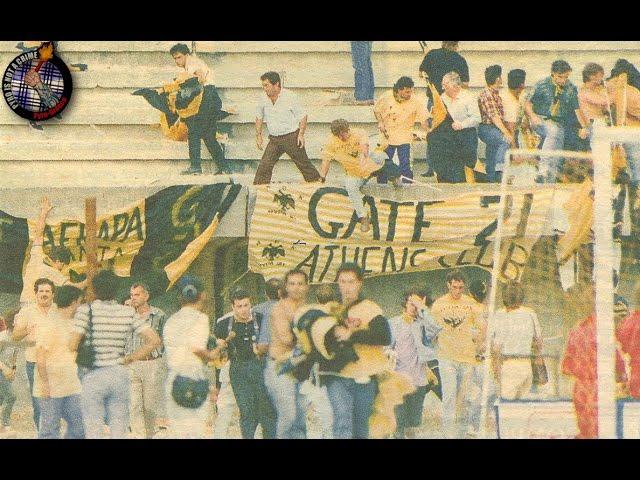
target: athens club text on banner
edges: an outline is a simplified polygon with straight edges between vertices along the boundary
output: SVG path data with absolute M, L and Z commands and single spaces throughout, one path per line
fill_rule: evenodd
M 498 195 L 499 191 L 468 192 L 451 198 L 427 201 L 396 201 L 365 196 L 364 201 L 371 219 L 371 230 L 366 233 L 361 233 L 355 213 L 344 188 L 335 186 L 299 185 L 271 185 L 258 188 L 256 204 L 251 223 L 249 246 L 250 268 L 268 278 L 283 275 L 287 270 L 298 267 L 309 273 L 310 283 L 334 282 L 338 268 L 342 262 L 358 262 L 368 276 L 373 276 L 467 265 L 474 265 L 488 269 L 492 268 L 493 240 L 495 236 L 499 206 L 495 203 L 486 208 L 480 206 L 480 195 Z M 554 187 L 542 188 L 538 186 L 533 193 L 514 191 L 508 196 L 504 224 L 502 252 L 503 266 L 501 270 L 503 279 L 518 279 L 532 246 L 543 232 L 554 193 Z

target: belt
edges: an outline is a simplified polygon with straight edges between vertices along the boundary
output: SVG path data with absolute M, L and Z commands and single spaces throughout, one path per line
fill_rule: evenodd
M 298 129 L 291 132 L 285 134 L 279 135 L 269 135 L 269 138 L 281 138 L 295 134 L 300 131 Z

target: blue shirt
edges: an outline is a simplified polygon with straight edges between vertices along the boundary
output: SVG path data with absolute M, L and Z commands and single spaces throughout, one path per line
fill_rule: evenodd
M 270 319 L 270 315 L 273 308 L 278 301 L 279 300 L 268 300 L 253 307 L 253 311 L 262 314 L 262 323 L 260 329 L 257 344 L 269 344 L 271 338 Z
M 411 325 L 412 333 L 414 337 L 414 343 L 417 348 L 419 362 L 423 363 L 437 359 L 437 352 L 434 340 L 442 329 L 437 323 L 427 308 L 419 312 L 417 319 Z M 392 344 L 396 342 L 398 337 L 400 321 L 402 322 L 402 316 L 392 318 L 389 322 L 392 336 Z
M 578 93 L 577 87 L 568 80 L 559 97 L 559 105 L 558 110 L 555 116 L 551 115 L 551 110 L 556 94 L 556 86 L 553 82 L 551 76 L 545 79 L 540 81 L 536 84 L 534 92 L 530 99 L 533 107 L 533 111 L 538 115 L 545 118 L 554 120 L 561 123 L 567 123 L 572 119 L 575 112 L 579 108 Z
M 427 353 L 426 354 L 429 361 L 436 360 L 437 358 L 437 348 L 434 342 L 443 327 L 440 326 L 427 308 L 423 308 L 418 315 L 422 321 L 423 329 L 422 341 Z

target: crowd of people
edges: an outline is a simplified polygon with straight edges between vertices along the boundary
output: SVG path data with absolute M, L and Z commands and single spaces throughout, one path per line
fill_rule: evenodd
M 361 187 L 374 176 L 378 183 L 392 182 L 397 185 L 415 183 L 412 158 L 412 144 L 419 139 L 427 142 L 427 170 L 422 176 L 436 177 L 437 182 L 454 183 L 482 181 L 493 183 L 500 182 L 505 168 L 505 155 L 508 149 L 522 149 L 589 151 L 594 122 L 631 126 L 640 124 L 640 73 L 628 60 L 618 59 L 606 81 L 604 68 L 595 62 L 584 65 L 580 88 L 571 81 L 572 67 L 566 60 L 552 62 L 550 75 L 529 88 L 525 69 L 515 69 L 505 73 L 500 65 L 490 65 L 484 70 L 485 87 L 477 94 L 469 90 L 469 65 L 458 51 L 459 41 L 443 41 L 442 46 L 428 51 L 418 69 L 419 75 L 426 80 L 426 97 L 417 91 L 411 76 L 401 76 L 390 89 L 375 99 L 372 60 L 372 42 L 351 42 L 355 87 L 354 105 L 369 106 L 378 125 L 378 135 L 371 139 L 362 128 L 352 128 L 345 119 L 335 119 L 330 126 L 330 132 L 320 154 L 321 166 L 318 172 L 307 153 L 305 140 L 309 114 L 296 93 L 285 87 L 279 73 L 270 70 L 259 77 L 264 92 L 258 101 L 255 124 L 255 145 L 263 153 L 255 173 L 254 185 L 270 184 L 274 167 L 285 152 L 300 171 L 305 182 L 325 182 L 331 160 L 344 167 L 344 184 L 364 232 L 368 231 L 370 221 L 363 206 Z M 186 125 L 191 165 L 184 174 L 202 174 L 200 142 L 203 138 L 217 166 L 217 173 L 230 173 L 231 166 L 217 140 L 218 122 L 223 118 L 221 101 L 214 84 L 212 70 L 184 44 L 176 44 L 170 51 L 178 67 L 184 70 L 173 82 L 146 94 L 163 96 L 176 125 Z M 518 178 L 519 183 L 556 182 L 565 161 L 564 157 L 542 155 L 514 158 L 510 174 Z M 640 168 L 640 146 L 629 143 L 616 147 L 621 153 L 617 165 L 628 173 L 631 202 L 635 204 Z M 479 140 L 485 144 L 484 163 L 479 160 Z M 487 206 L 494 197 L 482 197 L 481 206 Z M 158 100 L 145 97 L 156 108 Z M 265 140 L 265 125 L 269 135 Z
M 43 232 L 51 204 L 44 198 L 24 275 L 19 309 L 3 314 L 4 331 L 0 332 L 0 432 L 10 432 L 18 351 L 23 348 L 37 438 L 60 438 L 64 419 L 65 438 L 99 438 L 107 433 L 113 438 L 153 438 L 163 426 L 172 438 L 205 438 L 210 409 L 216 407 L 213 438 L 226 438 L 237 408 L 242 438 L 255 438 L 259 428 L 263 439 L 307 439 L 309 415 L 316 415 L 324 438 L 414 438 L 422 436 L 425 399 L 432 392 L 440 403 L 439 430 L 444 438 L 477 437 L 483 429 L 496 429 L 489 408 L 487 424 L 481 426 L 482 410 L 497 401 L 527 398 L 533 386 L 548 382 L 542 358 L 542 332 L 535 310 L 527 305 L 523 286 L 515 281 L 501 288 L 503 307 L 497 310 L 488 331 L 487 286 L 481 281 L 469 282 L 458 269 L 447 272 L 444 294 L 437 299 L 426 285 L 413 286 L 402 293 L 402 311 L 395 316 L 363 294 L 364 273 L 357 264 L 343 263 L 333 284 L 320 285 L 310 300 L 308 276 L 303 270 L 291 270 L 281 279 L 273 278 L 264 283 L 267 300 L 256 305 L 246 289 L 234 289 L 228 298 L 232 311 L 215 320 L 207 315 L 205 285 L 197 278 L 186 274 L 174 288 L 182 308 L 170 316 L 152 304 L 150 287 L 133 281 L 126 302 L 116 301 L 117 277 L 107 269 L 99 272 L 88 282 L 73 283 L 61 272 L 71 256 L 65 247 L 43 250 Z M 371 228 L 360 190 L 373 177 L 378 183 L 415 184 L 410 145 L 419 137 L 427 140 L 428 175 L 435 175 L 439 182 L 456 183 L 474 181 L 479 139 L 486 145 L 486 182 L 501 182 L 507 149 L 519 147 L 546 150 L 588 150 L 594 121 L 618 125 L 640 125 L 640 72 L 626 60 L 618 60 L 607 82 L 602 66 L 589 62 L 582 71 L 583 84 L 579 89 L 569 79 L 573 69 L 564 59 L 552 62 L 550 76 L 538 82 L 528 95 L 525 70 L 515 69 L 507 73 L 507 89 L 503 89 L 503 71 L 499 64 L 485 68 L 485 87 L 477 96 L 469 90 L 469 66 L 457 50 L 458 42 L 448 42 L 428 52 L 418 70 L 428 80 L 427 97 L 418 96 L 410 76 L 401 76 L 390 90 L 375 100 L 370 42 L 352 42 L 357 105 L 372 106 L 379 133 L 376 141 L 344 119 L 333 120 L 317 171 L 304 148 L 308 116 L 295 93 L 284 87 L 277 71 L 260 76 L 264 93 L 256 110 L 256 148 L 264 151 L 255 174 L 254 185 L 270 184 L 275 163 L 287 152 L 307 182 L 325 182 L 333 160 L 345 169 L 344 185 L 364 233 Z M 215 136 L 219 117 L 200 114 L 222 110 L 209 67 L 180 43 L 169 52 L 186 75 L 148 95 L 162 97 L 187 126 L 191 166 L 184 173 L 201 174 L 200 143 L 202 139 L 222 172 L 230 169 Z M 594 312 L 587 312 L 570 335 L 561 371 L 576 378 L 574 397 L 581 438 L 597 437 Z M 631 396 L 638 396 L 640 354 L 636 346 L 639 313 L 625 310 L 617 317 L 619 346 L 617 378 Z M 622 144 L 630 196 L 635 196 L 640 173 L 640 144 Z M 529 167 L 526 174 L 531 182 L 555 181 L 564 159 L 548 157 Z M 385 424 L 381 398 L 393 379 L 397 396 L 385 396 L 392 404 L 392 422 Z M 269 133 L 266 145 L 263 132 L 266 124 Z M 490 376 L 483 375 L 488 361 Z M 423 133 L 413 132 L 418 123 Z
M 0 403 L 3 435 L 11 432 L 11 414 L 16 398 L 13 387 L 19 349 L 24 348 L 25 366 L 32 400 L 33 420 L 40 438 L 60 438 L 63 419 L 67 438 L 100 438 L 107 432 L 114 438 L 153 438 L 164 425 L 168 436 L 178 438 L 205 438 L 210 413 L 215 404 L 214 438 L 227 438 L 237 409 L 242 438 L 255 438 L 260 425 L 262 438 L 308 438 L 308 417 L 314 415 L 324 438 L 418 438 L 424 435 L 425 398 L 431 391 L 441 403 L 432 416 L 439 425 L 435 428 L 444 438 L 477 437 L 483 428 L 495 429 L 490 408 L 487 423 L 481 426 L 482 410 L 500 400 L 526 399 L 534 385 L 543 385 L 549 380 L 542 357 L 542 331 L 535 310 L 526 305 L 524 288 L 515 281 L 502 287 L 502 308 L 496 308 L 492 332 L 487 332 L 487 284 L 477 280 L 470 283 L 458 269 L 447 272 L 445 285 L 447 293 L 435 299 L 428 286 L 412 286 L 402 295 L 402 312 L 395 317 L 363 294 L 364 271 L 356 264 L 342 264 L 335 283 L 319 285 L 312 301 L 306 272 L 292 269 L 281 279 L 273 278 L 264 283 L 267 300 L 254 306 L 255 299 L 243 288 L 233 289 L 229 297 L 231 311 L 216 320 L 208 317 L 203 282 L 186 274 L 175 288 L 181 308 L 170 316 L 152 304 L 150 286 L 134 281 L 124 302 L 116 299 L 120 280 L 109 270 L 100 271 L 89 281 L 73 284 L 61 271 L 70 253 L 65 246 L 50 251 L 53 267 L 44 262 L 43 231 L 52 204 L 44 197 L 24 278 L 33 284 L 22 291 L 19 309 L 4 314 L 0 336 Z M 586 288 L 582 305 L 585 317 L 570 334 L 561 371 L 576 378 L 574 397 L 581 438 L 597 437 L 597 412 L 593 291 Z M 617 374 L 626 395 L 637 396 L 639 351 L 634 340 L 639 327 L 637 311 L 630 314 L 625 299 L 615 299 L 619 344 Z M 380 397 L 391 403 L 393 420 L 381 421 Z M 398 374 L 393 384 L 385 375 Z M 491 373 L 485 380 L 486 361 Z

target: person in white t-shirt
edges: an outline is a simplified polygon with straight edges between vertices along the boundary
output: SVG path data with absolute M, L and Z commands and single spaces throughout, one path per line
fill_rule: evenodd
M 217 140 L 217 121 L 221 119 L 222 101 L 219 96 L 213 81 L 213 73 L 203 60 L 193 55 L 186 44 L 180 43 L 173 46 L 169 51 L 177 66 L 184 70 L 173 82 L 157 89 L 158 93 L 168 93 L 173 96 L 180 90 L 182 85 L 193 77 L 197 78 L 199 84 L 204 86 L 199 105 L 196 96 L 187 107 L 181 108 L 178 114 L 187 126 L 188 136 L 189 155 L 191 166 L 181 174 L 201 174 L 201 141 L 203 141 L 212 158 L 216 162 L 218 173 L 230 171 L 221 146 Z M 178 109 L 177 99 L 175 105 Z
M 495 328 L 492 340 L 492 350 L 494 361 L 494 374 L 500 385 L 500 398 L 508 400 L 522 399 L 528 394 L 532 386 L 533 378 L 531 362 L 532 345 L 536 345 L 537 350 L 542 350 L 541 328 L 535 311 L 530 308 L 523 306 L 524 298 L 524 291 L 521 284 L 513 282 L 504 287 L 502 296 L 505 308 L 498 311 L 495 316 Z
M 195 380 L 203 380 L 208 378 L 205 362 L 217 358 L 218 350 L 207 351 L 207 344 L 209 336 L 209 318 L 202 311 L 205 298 L 202 282 L 195 277 L 187 276 L 178 283 L 179 299 L 182 308 L 168 319 L 163 330 L 163 340 L 166 354 L 167 364 L 169 370 L 166 385 L 167 415 L 169 423 L 168 430 L 170 438 L 203 438 L 205 434 L 208 410 L 207 400 L 197 408 L 187 408 L 178 404 L 173 396 L 174 381 L 178 375 Z

